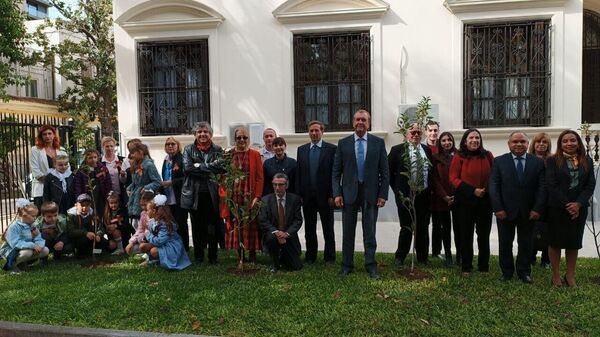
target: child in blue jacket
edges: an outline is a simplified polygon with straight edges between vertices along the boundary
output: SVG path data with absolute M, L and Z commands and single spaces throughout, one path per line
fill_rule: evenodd
M 177 232 L 177 226 L 171 213 L 168 205 L 166 205 L 167 198 L 163 195 L 157 195 L 153 200 L 147 204 L 147 215 L 149 219 L 146 237 L 148 242 L 140 244 L 140 250 L 149 255 L 149 263 L 158 260 L 162 267 L 171 270 L 181 270 L 187 268 L 191 263 L 182 242 L 181 238 Z
M 0 257 L 5 258 L 6 262 L 3 268 L 6 271 L 17 273 L 25 266 L 25 263 L 38 259 L 46 260 L 49 250 L 45 245 L 45 241 L 42 237 L 40 230 L 34 224 L 38 211 L 37 207 L 32 203 L 25 199 L 17 199 L 17 219 L 8 228 L 4 236 L 4 242 L 0 250 Z

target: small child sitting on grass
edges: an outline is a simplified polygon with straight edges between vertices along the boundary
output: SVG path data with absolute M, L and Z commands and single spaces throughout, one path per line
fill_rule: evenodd
M 7 272 L 17 273 L 26 267 L 26 263 L 38 259 L 42 259 L 40 263 L 41 265 L 45 264 L 49 251 L 39 230 L 34 224 L 38 211 L 37 207 L 32 203 L 25 199 L 17 199 L 17 218 L 8 228 L 3 236 L 4 242 L 0 250 L 0 257 L 5 258 L 6 262 L 3 268 Z
M 68 237 L 74 245 L 76 257 L 80 258 L 92 255 L 94 249 L 100 250 L 113 249 L 117 248 L 115 243 L 113 247 L 109 247 L 109 242 L 104 238 L 101 230 L 98 225 L 98 221 L 94 215 L 94 210 L 91 206 L 92 202 L 91 196 L 85 193 L 78 196 L 76 205 L 67 212 L 67 229 Z
M 120 196 L 112 191 L 110 191 L 107 197 L 105 209 L 103 218 L 104 228 L 106 231 L 108 239 L 114 246 L 116 243 L 116 248 L 112 254 L 115 255 L 120 255 L 124 253 L 123 240 L 123 236 L 129 236 L 130 234 L 129 228 L 131 227 L 128 222 L 127 214 L 125 208 L 120 207 Z
M 141 251 L 149 254 L 148 263 L 158 260 L 163 268 L 171 270 L 181 270 L 187 268 L 191 263 L 182 242 L 181 238 L 176 230 L 177 226 L 171 213 L 168 205 L 166 205 L 167 197 L 163 195 L 157 195 L 152 201 L 148 203 L 146 209 L 149 220 L 148 224 L 147 239 L 148 243 L 142 243 L 140 246 Z
M 146 235 L 148 220 L 147 212 L 146 211 L 147 203 L 153 200 L 154 196 L 154 192 L 151 190 L 145 190 L 140 199 L 140 206 L 142 210 L 140 214 L 138 225 L 135 232 L 131 237 L 128 244 L 125 249 L 126 253 L 129 255 L 140 253 L 140 244 L 146 242 Z
M 58 260 L 61 259 L 63 254 L 67 254 L 72 252 L 72 246 L 69 241 L 67 233 L 67 222 L 65 214 L 59 214 L 59 207 L 54 201 L 46 201 L 41 206 L 41 216 L 36 219 L 35 223 L 36 227 L 41 229 L 42 238 L 45 240 L 45 244 L 49 251 L 53 253 L 54 260 Z

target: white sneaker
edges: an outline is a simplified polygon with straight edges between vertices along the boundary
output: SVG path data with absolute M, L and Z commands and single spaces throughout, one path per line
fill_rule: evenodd
M 125 252 L 122 248 L 118 248 L 120 249 L 117 249 L 110 254 L 112 255 L 121 255 L 125 253 Z

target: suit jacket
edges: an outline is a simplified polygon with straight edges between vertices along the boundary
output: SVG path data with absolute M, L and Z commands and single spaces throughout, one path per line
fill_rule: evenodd
M 332 183 L 332 170 L 337 146 L 333 144 L 323 141 L 320 152 L 319 163 L 317 171 L 317 180 L 316 185 L 318 190 L 316 203 L 320 205 L 328 205 L 328 198 L 333 198 Z M 311 143 L 307 143 L 299 147 L 297 151 L 296 187 L 296 192 L 304 199 L 310 198 L 310 191 L 311 187 L 309 155 Z
M 367 135 L 367 152 L 365 160 L 364 175 L 364 195 L 365 201 L 371 204 L 376 204 L 378 198 L 388 199 L 389 170 L 386 150 L 384 140 L 371 134 Z M 353 134 L 340 140 L 337 147 L 332 170 L 332 185 L 333 197 L 343 196 L 344 203 L 349 204 L 353 204 L 356 200 L 358 193 L 358 177 L 355 148 L 354 132 Z
M 589 205 L 589 200 L 593 194 L 596 181 L 594 175 L 593 163 L 590 157 L 587 157 L 587 171 L 584 170 L 583 163 L 579 164 L 578 174 L 579 184 L 573 189 L 569 189 L 571 180 L 568 167 L 566 162 L 559 168 L 554 157 L 549 157 L 546 162 L 546 181 L 548 192 L 548 206 L 564 209 L 565 205 L 570 202 L 577 202 L 581 204 L 584 209 Z
M 301 211 L 301 200 L 299 196 L 295 194 L 287 192 L 286 195 L 286 201 L 284 210 L 285 214 L 285 219 L 286 231 L 290 236 L 287 241 L 300 249 L 300 242 L 297 234 L 302 225 L 303 219 Z M 277 198 L 275 193 L 266 195 L 262 199 L 263 205 L 261 208 L 259 215 L 259 223 L 264 235 L 268 235 L 268 234 L 278 230 L 278 211 Z
M 408 184 L 408 177 L 402 174 L 403 172 L 408 173 L 410 169 L 405 166 L 404 156 L 407 150 L 409 143 L 405 143 L 399 144 L 392 147 L 388 156 L 390 179 L 390 186 L 396 197 L 396 200 L 399 201 L 399 191 L 405 196 L 408 196 L 410 192 L 410 188 Z M 430 164 L 433 162 L 431 149 L 427 146 L 423 144 L 419 144 L 424 151 Z M 428 187 L 432 186 L 432 181 L 433 171 L 430 165 L 428 172 Z M 423 193 L 430 193 L 429 188 Z
M 513 220 L 520 215 L 526 218 L 531 210 L 542 214 L 545 208 L 546 200 L 546 191 L 544 173 L 544 164 L 543 160 L 533 155 L 526 154 L 525 161 L 525 166 L 522 183 L 518 178 L 515 163 L 511 153 L 507 153 L 496 158 L 493 163 L 489 183 L 489 191 L 493 212 L 503 211 L 507 212 L 507 220 Z

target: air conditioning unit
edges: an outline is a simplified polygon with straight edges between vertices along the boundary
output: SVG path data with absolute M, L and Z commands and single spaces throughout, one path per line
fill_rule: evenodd
M 241 126 L 248 128 L 249 132 L 249 146 L 255 148 L 259 148 L 263 146 L 262 135 L 265 127 L 263 123 L 233 123 L 229 125 L 229 144 L 233 146 L 235 143 L 235 137 L 234 133 L 235 129 Z
M 416 118 L 416 114 L 418 105 L 416 103 L 412 104 L 403 104 L 399 105 L 399 110 L 397 118 L 404 114 L 408 114 L 409 120 L 415 120 Z M 431 109 L 429 110 L 429 114 L 433 119 L 434 120 L 439 122 L 439 104 L 431 104 Z

